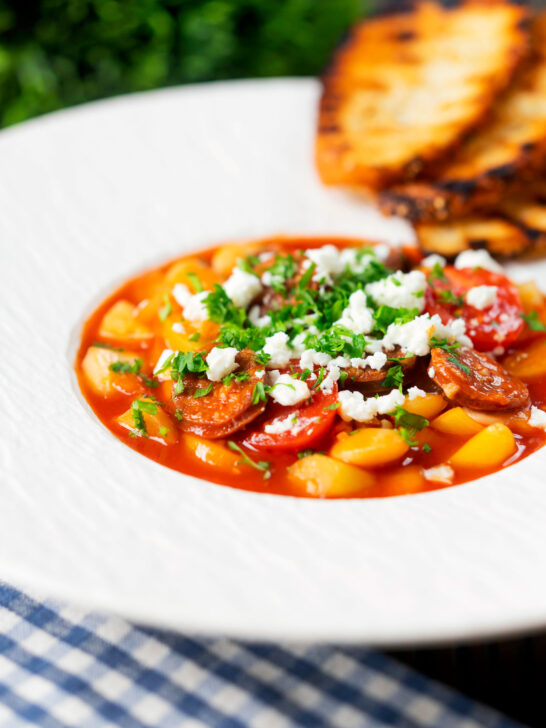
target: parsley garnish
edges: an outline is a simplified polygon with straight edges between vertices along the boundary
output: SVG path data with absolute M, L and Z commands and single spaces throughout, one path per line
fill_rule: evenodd
M 222 383 L 227 386 L 229 386 L 233 380 L 240 382 L 248 380 L 250 377 L 249 373 L 245 372 L 233 372 L 228 375 L 222 379 Z
M 203 291 L 203 286 L 197 274 L 192 272 L 186 274 L 187 278 L 191 281 L 193 287 L 196 293 L 199 293 Z
M 122 352 L 125 350 L 122 348 L 115 347 L 110 344 L 103 342 L 94 342 L 93 341 L 92 346 L 96 348 L 100 348 L 114 351 L 118 352 Z
M 267 399 L 266 394 L 269 389 L 263 382 L 257 382 L 254 386 L 251 403 L 256 406 L 260 401 L 265 402 Z
M 178 409 L 176 409 L 174 413 L 175 418 L 179 421 L 181 421 L 185 418 L 184 417 L 182 410 Z
M 215 284 L 214 289 L 203 301 L 207 308 L 210 320 L 221 324 L 232 323 L 238 326 L 242 326 L 246 318 L 246 313 L 244 309 L 236 307 L 225 291 L 219 284 Z
M 318 389 L 318 388 L 321 384 L 325 378 L 326 374 L 326 370 L 324 367 L 320 367 L 318 376 L 316 382 L 312 388 L 314 390 Z
M 254 468 L 264 473 L 264 480 L 271 476 L 269 470 L 271 464 L 267 461 L 259 461 L 257 462 L 253 460 L 233 441 L 228 441 L 228 448 L 240 454 L 242 459 L 236 463 L 236 465 L 243 464 Z
M 341 405 L 340 406 L 340 402 L 336 402 L 324 407 L 324 410 L 330 410 L 330 411 L 338 409 Z
M 165 321 L 168 316 L 172 313 L 172 305 L 169 299 L 167 293 L 163 294 L 163 299 L 164 305 L 160 308 L 159 313 L 159 317 L 161 321 Z
M 429 454 L 432 450 L 432 448 L 429 443 L 424 443 L 422 447 L 422 449 L 425 453 Z
M 452 352 L 459 348 L 460 348 L 460 343 L 456 341 L 450 343 L 445 339 L 441 339 L 433 336 L 430 340 L 430 348 L 439 348 L 449 352 Z
M 402 367 L 399 363 L 395 365 L 390 367 L 384 380 L 383 381 L 383 387 L 397 388 L 402 391 L 403 382 L 404 378 L 404 372 Z
M 144 418 L 142 413 L 146 413 L 154 415 L 158 413 L 158 407 L 156 401 L 149 399 L 136 398 L 131 405 L 131 416 L 135 427 L 134 434 L 147 438 L 148 435 Z
M 211 381 L 208 386 L 194 389 L 193 398 L 199 398 L 207 396 L 212 391 L 213 387 L 213 383 Z
M 464 298 L 460 296 L 455 296 L 451 290 L 447 289 L 438 292 L 437 294 L 438 298 L 441 302 L 446 304 L 455 306 L 460 307 L 464 305 Z
M 435 263 L 433 267 L 431 272 L 428 277 L 428 282 L 431 283 L 435 280 L 449 281 L 446 276 L 442 267 L 439 263 Z
M 530 330 L 543 332 L 546 331 L 546 327 L 540 320 L 537 311 L 532 311 L 527 314 L 521 314 L 521 318 L 526 322 Z
M 406 443 L 411 447 L 417 446 L 418 442 L 414 440 L 415 434 L 429 425 L 429 420 L 419 415 L 409 412 L 399 405 L 394 412 L 395 423 L 399 433 Z
M 163 426 L 161 426 L 159 432 L 160 436 L 163 438 L 164 438 L 168 435 L 169 431 L 167 427 Z
M 189 336 L 189 341 L 194 342 L 200 341 L 199 340 L 201 335 L 200 332 L 198 332 L 196 331 Z
M 114 362 L 109 365 L 109 369 L 114 372 L 122 374 L 123 373 L 137 374 L 140 372 L 143 362 L 141 358 L 136 358 L 132 363 L 128 361 L 123 361 L 119 360 Z
M 307 448 L 297 453 L 298 460 L 311 455 L 315 453 L 315 449 Z
M 471 368 L 461 362 L 455 354 L 451 354 L 451 355 L 447 357 L 447 361 L 453 364 L 458 368 L 464 373 L 470 375 L 472 374 Z

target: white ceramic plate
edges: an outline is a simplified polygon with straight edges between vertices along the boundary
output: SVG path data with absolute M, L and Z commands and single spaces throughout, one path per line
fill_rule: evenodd
M 546 449 L 507 470 L 467 485 L 418 496 L 325 502 L 251 494 L 199 481 L 163 468 L 124 446 L 97 422 L 80 397 L 71 368 L 83 316 L 117 283 L 142 268 L 197 247 L 227 239 L 284 233 L 353 234 L 391 240 L 411 240 L 411 231 L 400 221 L 386 220 L 344 192 L 321 187 L 313 168 L 311 151 L 318 86 L 307 80 L 214 84 L 132 96 L 55 114 L 0 134 L 0 238 L 2 247 L 0 392 L 1 420 L 0 578 L 141 621 L 195 632 L 261 639 L 353 641 L 384 645 L 477 637 L 546 625 Z M 546 268 L 535 264 L 531 272 L 546 282 Z M 526 278 L 530 272 L 516 265 L 515 275 Z

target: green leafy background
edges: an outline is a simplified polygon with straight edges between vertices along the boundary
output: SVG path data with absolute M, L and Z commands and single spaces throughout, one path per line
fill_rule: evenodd
M 0 0 L 0 125 L 5 126 L 59 108 L 117 94 L 185 83 L 234 78 L 318 74 L 324 66 L 333 48 L 349 25 L 365 12 L 367 0 L 10 0 Z

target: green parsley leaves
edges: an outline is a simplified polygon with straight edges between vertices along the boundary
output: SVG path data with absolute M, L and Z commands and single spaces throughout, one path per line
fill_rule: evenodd
M 468 375 L 472 375 L 472 370 L 467 365 L 460 361 L 456 354 L 452 354 L 447 357 L 447 361 L 454 365 L 464 373 Z
M 525 321 L 528 326 L 530 330 L 534 331 L 545 332 L 546 330 L 546 326 L 539 320 L 538 312 L 532 311 L 527 314 L 521 314 L 521 318 Z
M 399 405 L 394 412 L 394 416 L 395 424 L 401 436 L 410 447 L 415 447 L 418 443 L 414 438 L 417 433 L 429 425 L 429 420 L 419 415 L 409 412 Z
M 227 444 L 230 450 L 237 452 L 241 456 L 241 460 L 237 462 L 237 465 L 243 464 L 258 470 L 264 473 L 264 479 L 268 479 L 271 475 L 270 470 L 271 463 L 267 461 L 254 461 L 234 442 L 230 440 Z

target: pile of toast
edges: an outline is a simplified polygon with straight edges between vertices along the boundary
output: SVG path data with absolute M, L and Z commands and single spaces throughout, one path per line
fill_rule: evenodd
M 384 214 L 404 217 L 413 222 L 421 248 L 428 253 L 437 253 L 450 258 L 468 248 L 485 248 L 499 257 L 511 257 L 526 253 L 546 254 L 546 13 L 534 14 L 521 4 L 503 0 L 467 0 L 446 6 L 432 0 L 419 0 L 360 22 L 337 50 L 323 78 L 316 143 L 316 164 L 324 184 L 343 185 L 373 197 Z

